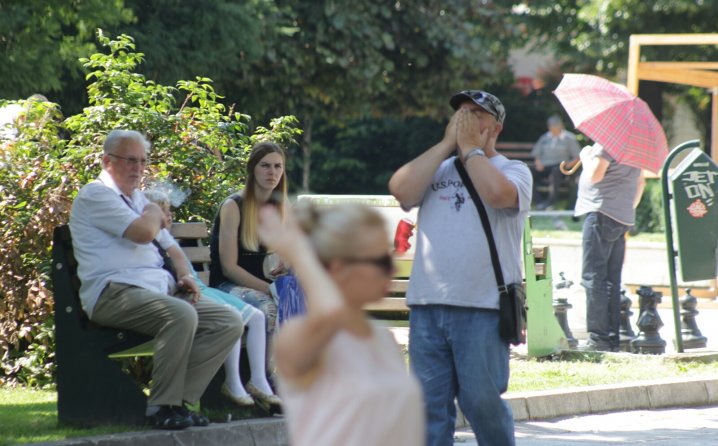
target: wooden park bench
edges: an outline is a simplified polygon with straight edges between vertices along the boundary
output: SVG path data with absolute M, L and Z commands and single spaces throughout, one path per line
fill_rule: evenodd
M 534 158 L 530 155 L 534 144 L 529 142 L 497 142 L 496 147 L 497 151 L 508 158 L 525 162 L 533 172 L 534 164 Z M 558 194 L 568 197 L 570 203 L 575 198 L 576 192 L 578 174 L 570 176 L 563 176 L 559 189 Z M 549 190 L 548 178 L 544 178 L 535 187 L 537 191 L 543 194 L 547 194 Z
M 83 426 L 91 426 L 103 424 L 143 424 L 147 398 L 140 386 L 132 377 L 122 371 L 119 359 L 142 356 L 153 356 L 152 338 L 133 331 L 104 327 L 90 321 L 82 308 L 79 296 L 80 281 L 77 275 L 77 263 L 74 256 L 70 231 L 66 224 L 55 228 L 53 242 L 53 260 L 52 277 L 54 288 L 58 403 L 58 418 L 61 423 Z M 206 224 L 202 223 L 174 224 L 171 231 L 192 263 L 203 281 L 207 284 L 209 275 L 209 247 L 203 243 L 209 236 Z M 202 407 L 216 408 L 227 407 L 227 401 L 220 395 L 220 388 L 224 375 L 222 367 L 202 397 Z
M 527 142 L 496 142 L 496 148 L 499 153 L 510 159 L 519 160 L 525 162 L 532 169 L 534 165 L 534 158 L 530 155 L 533 148 L 533 143 Z

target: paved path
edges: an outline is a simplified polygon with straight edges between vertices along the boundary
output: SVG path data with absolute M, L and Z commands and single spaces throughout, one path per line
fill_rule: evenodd
M 718 444 L 718 407 L 621 412 L 598 415 L 580 416 L 547 421 L 520 422 L 516 424 L 516 446 L 599 446 L 633 444 L 647 444 L 665 446 L 701 446 Z M 456 446 L 475 446 L 476 442 L 470 429 L 463 429 L 457 433 Z

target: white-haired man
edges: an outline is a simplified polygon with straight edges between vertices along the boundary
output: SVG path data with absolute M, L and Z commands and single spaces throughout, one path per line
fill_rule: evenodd
M 113 130 L 106 137 L 102 159 L 103 169 L 98 178 L 81 189 L 74 202 L 70 218 L 70 226 L 81 285 L 80 296 L 84 310 L 93 321 L 102 325 L 131 330 L 154 336 L 155 344 L 152 384 L 146 415 L 149 423 L 159 429 L 179 429 L 209 424 L 207 418 L 190 410 L 187 405 L 197 402 L 211 379 L 241 335 L 243 328 L 239 315 L 202 297 L 179 247 L 164 226 L 164 219 L 160 207 L 148 201 L 139 189 L 150 147 L 149 143 L 141 133 L 129 130 Z M 162 267 L 167 263 L 173 265 L 174 275 Z

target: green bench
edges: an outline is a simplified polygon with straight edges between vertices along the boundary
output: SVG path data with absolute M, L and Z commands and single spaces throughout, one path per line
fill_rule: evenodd
M 66 224 L 55 228 L 53 237 L 52 264 L 52 275 L 54 298 L 58 407 L 58 419 L 60 423 L 81 426 L 92 426 L 104 424 L 143 424 L 146 397 L 136 382 L 128 375 L 123 372 L 118 362 L 109 357 L 139 346 L 151 340 L 148 336 L 126 330 L 119 330 L 100 326 L 90 321 L 82 309 L 79 298 L 80 281 L 77 275 L 77 263 L 74 256 L 70 231 Z
M 93 426 L 105 424 L 123 424 L 138 425 L 143 423 L 147 397 L 138 382 L 122 370 L 121 358 L 153 356 L 152 337 L 128 330 L 120 330 L 101 326 L 90 321 L 81 306 L 79 295 L 80 282 L 77 276 L 77 262 L 74 256 L 70 231 L 68 225 L 61 225 L 54 229 L 52 257 L 52 278 L 54 293 L 58 406 L 58 419 L 60 423 L 79 426 Z M 182 246 L 185 253 L 193 264 L 201 279 L 207 283 L 209 275 L 209 247 L 202 242 L 208 238 L 207 226 L 203 223 L 183 223 L 174 225 L 171 231 Z M 231 408 L 231 403 L 220 394 L 220 387 L 224 377 L 222 367 L 201 399 L 202 408 L 219 409 Z M 249 371 L 248 364 L 243 364 L 242 371 Z

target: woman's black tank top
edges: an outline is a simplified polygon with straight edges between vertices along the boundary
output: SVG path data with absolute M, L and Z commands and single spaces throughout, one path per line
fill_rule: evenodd
M 265 247 L 260 244 L 259 251 L 250 251 L 243 246 L 241 240 L 241 229 L 244 216 L 243 215 L 237 232 L 238 256 L 237 265 L 241 267 L 258 278 L 270 282 L 263 274 L 263 263 L 267 253 Z M 222 271 L 219 255 L 219 242 L 220 212 L 217 212 L 214 222 L 210 242 L 210 255 L 211 259 L 210 268 L 210 286 L 215 287 L 224 282 L 229 281 L 225 276 Z M 234 200 L 241 212 L 243 199 L 239 194 L 234 194 L 228 198 Z

